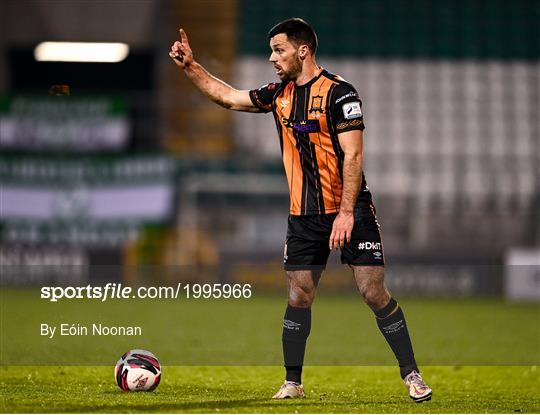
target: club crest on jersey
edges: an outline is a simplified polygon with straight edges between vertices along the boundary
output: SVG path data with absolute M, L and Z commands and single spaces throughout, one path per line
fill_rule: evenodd
M 282 124 L 286 127 L 291 128 L 295 131 L 302 133 L 312 133 L 320 131 L 320 124 L 318 120 L 302 120 L 300 121 L 287 119 L 286 117 L 282 117 Z
M 324 111 L 322 107 L 323 96 L 316 95 L 318 96 L 312 96 L 311 107 L 309 110 L 310 113 L 314 113 L 319 112 L 323 113 Z

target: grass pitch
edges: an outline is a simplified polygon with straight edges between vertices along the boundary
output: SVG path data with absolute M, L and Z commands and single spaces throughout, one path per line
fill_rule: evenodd
M 509 303 L 495 299 L 403 299 L 400 303 L 404 308 L 416 353 L 423 375 L 434 391 L 433 400 L 420 405 L 411 401 L 401 380 L 391 352 L 377 329 L 372 314 L 357 296 L 319 295 L 313 309 L 313 329 L 309 340 L 303 379 L 307 397 L 300 400 L 275 401 L 270 399 L 282 383 L 285 372 L 281 365 L 281 319 L 286 301 L 281 297 L 264 295 L 240 302 L 222 301 L 84 301 L 44 302 L 34 290 L 1 289 L 0 294 L 0 412 L 89 413 L 133 412 L 270 413 L 540 413 L 540 303 Z M 129 348 L 144 348 L 156 353 L 163 365 L 162 383 L 153 393 L 125 393 L 116 386 L 113 374 L 115 361 Z M 42 322 L 139 324 L 144 328 L 143 336 L 135 338 L 91 336 L 48 339 L 40 335 L 39 327 Z
M 0 369 L 2 398 L 0 408 L 2 412 L 85 412 L 133 412 L 268 413 L 503 413 L 540 412 L 540 372 L 537 367 L 424 367 L 423 374 L 434 390 L 433 400 L 419 405 L 411 401 L 394 367 L 307 367 L 303 373 L 307 398 L 296 400 L 277 401 L 269 399 L 280 385 L 284 369 L 277 367 L 205 367 L 164 367 L 162 384 L 153 392 L 123 392 L 115 385 L 111 367 L 5 367 Z
M 133 348 L 147 349 L 153 352 L 164 366 L 280 366 L 282 362 L 281 338 L 282 332 L 282 318 L 286 303 L 284 296 L 260 295 L 244 300 L 120 300 L 104 302 L 89 300 L 71 300 L 52 303 L 40 299 L 38 290 L 13 290 L 1 289 L 0 293 L 1 319 L 0 353 L 1 366 L 111 366 L 126 351 Z M 496 299 L 401 299 L 418 362 L 423 366 L 540 366 L 540 303 L 509 303 Z M 357 295 L 328 295 L 321 291 L 312 309 L 313 321 L 305 362 L 307 366 L 394 366 L 395 359 L 377 327 L 373 314 Z M 61 323 L 91 326 L 93 322 L 108 325 L 142 326 L 142 336 L 56 336 L 52 339 L 40 334 L 40 326 L 44 323 L 57 326 Z

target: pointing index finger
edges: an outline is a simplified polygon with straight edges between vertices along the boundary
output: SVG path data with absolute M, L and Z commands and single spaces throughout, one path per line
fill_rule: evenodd
M 187 36 L 184 30 L 185 29 L 180 28 L 179 31 L 181 42 L 184 43 L 188 44 L 188 41 Z

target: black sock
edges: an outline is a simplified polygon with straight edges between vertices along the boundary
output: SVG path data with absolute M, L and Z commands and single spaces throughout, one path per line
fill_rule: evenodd
M 399 364 L 401 377 L 405 378 L 410 372 L 414 370 L 418 371 L 411 342 L 403 312 L 397 302 L 392 297 L 388 304 L 381 309 L 374 312 L 376 316 L 377 324 L 381 332 L 394 353 Z
M 288 305 L 285 314 L 284 319 L 282 341 L 283 347 L 284 363 L 286 370 L 286 380 L 301 383 L 301 375 L 307 339 L 310 333 L 311 325 L 311 308 L 299 308 Z

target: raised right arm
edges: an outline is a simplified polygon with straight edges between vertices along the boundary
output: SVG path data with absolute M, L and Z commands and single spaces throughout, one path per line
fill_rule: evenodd
M 208 72 L 204 67 L 194 60 L 193 53 L 189 45 L 188 39 L 184 29 L 179 29 L 180 41 L 176 41 L 172 46 L 169 55 L 178 67 L 184 70 L 186 75 L 198 89 L 214 102 L 225 108 L 239 111 L 252 112 L 257 113 L 262 111 L 252 103 L 248 90 L 237 90 Z

